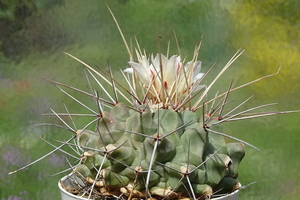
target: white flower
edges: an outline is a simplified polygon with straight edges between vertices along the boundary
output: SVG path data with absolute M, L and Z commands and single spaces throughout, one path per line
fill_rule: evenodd
M 132 67 L 127 69 L 124 71 L 133 75 L 136 74 L 144 90 L 144 93 L 152 105 L 159 105 L 177 107 L 184 100 L 183 98 L 191 94 L 200 90 L 205 86 L 199 85 L 200 81 L 204 74 L 205 73 L 200 73 L 201 65 L 200 61 L 193 61 L 188 62 L 184 65 L 182 61 L 180 56 L 176 55 L 171 56 L 169 60 L 164 54 L 158 54 L 154 57 L 152 54 L 150 59 L 143 55 L 138 54 L 138 62 L 131 61 L 127 63 Z

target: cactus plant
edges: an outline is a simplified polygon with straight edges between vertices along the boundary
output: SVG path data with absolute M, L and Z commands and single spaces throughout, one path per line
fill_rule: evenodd
M 140 198 L 173 199 L 187 198 L 196 199 L 206 199 L 231 192 L 239 189 L 238 176 L 238 167 L 245 154 L 244 144 L 259 149 L 244 141 L 224 133 L 222 127 L 222 123 L 238 120 L 278 114 L 288 112 L 276 112 L 247 114 L 251 111 L 274 104 L 261 105 L 241 112 L 235 111 L 252 98 L 252 96 L 230 110 L 225 112 L 228 97 L 231 92 L 265 78 L 275 75 L 276 73 L 239 86 L 231 83 L 226 91 L 209 100 L 206 97 L 217 80 L 234 61 L 242 54 L 244 50 L 239 50 L 225 66 L 212 82 L 206 85 L 201 84 L 208 73 L 200 73 L 201 62 L 197 60 L 201 42 L 196 45 L 192 60 L 188 62 L 183 61 L 180 55 L 165 56 L 160 52 L 155 56 L 148 57 L 146 53 L 142 51 L 137 42 L 136 53 L 136 62 L 133 54 L 124 38 L 121 30 L 116 22 L 130 57 L 129 67 L 122 72 L 126 86 L 115 79 L 111 71 L 108 73 L 100 68 L 100 72 L 70 54 L 66 54 L 83 64 L 87 73 L 98 85 L 108 98 L 99 96 L 97 92 L 86 92 L 48 79 L 64 93 L 91 112 L 94 119 L 89 123 L 77 130 L 68 125 L 61 116 L 65 115 L 72 119 L 73 114 L 68 113 L 64 114 L 53 112 L 75 135 L 57 147 L 51 152 L 42 157 L 43 158 L 58 150 L 63 151 L 60 147 L 69 146 L 80 155 L 79 162 L 70 168 L 75 175 L 85 183 L 74 190 L 66 189 L 69 191 L 80 196 L 85 196 L 89 199 L 97 199 L 104 196 L 117 197 L 124 199 Z M 98 111 L 93 110 L 61 88 L 67 87 L 95 100 Z M 103 82 L 111 86 L 112 92 L 108 91 L 107 87 L 103 86 Z M 228 143 L 226 138 L 236 141 Z M 95 129 L 89 128 L 95 123 Z M 25 166 L 18 171 L 29 166 Z M 75 144 L 70 142 L 74 140 Z M 96 76 L 100 77 L 99 81 Z
M 237 167 L 244 155 L 244 147 L 242 143 L 226 143 L 224 137 L 208 131 L 223 128 L 219 124 L 214 127 L 209 126 L 218 121 L 215 117 L 205 118 L 206 121 L 199 120 L 196 113 L 187 109 L 177 111 L 160 108 L 154 111 L 147 109 L 148 105 L 144 105 L 146 109 L 141 112 L 130 110 L 122 103 L 116 103 L 109 112 L 104 111 L 98 121 L 96 131 L 84 130 L 77 131 L 78 144 L 84 151 L 85 156 L 81 163 L 73 171 L 87 182 L 104 188 L 109 191 L 115 188 L 125 195 L 131 195 L 131 197 L 147 197 L 157 196 L 166 197 L 170 196 L 178 198 L 179 195 L 188 196 L 195 198 L 211 196 L 216 191 L 222 193 L 230 192 L 238 188 L 237 175 Z
M 200 72 L 201 62 L 196 60 L 200 45 L 197 45 L 193 60 L 184 65 L 181 60 L 180 56 L 174 55 L 169 59 L 162 54 L 152 56 L 150 61 L 141 53 L 137 52 L 138 62 L 129 61 L 130 68 L 124 71 L 132 75 L 130 89 L 125 91 L 134 99 L 126 104 L 115 99 L 109 108 L 105 110 L 99 105 L 100 111 L 95 120 L 96 126 L 95 131 L 84 128 L 76 131 L 76 145 L 82 152 L 81 162 L 72 169 L 74 173 L 92 188 L 101 188 L 102 193 L 130 198 L 145 198 L 149 197 L 168 198 L 190 197 L 194 199 L 205 199 L 213 195 L 227 193 L 238 189 L 238 165 L 245 155 L 244 146 L 245 142 L 233 137 L 238 142 L 226 143 L 221 122 L 229 120 L 236 115 L 223 115 L 222 111 L 226 103 L 226 97 L 231 90 L 217 97 L 222 99 L 218 105 L 209 110 L 205 110 L 206 103 L 200 105 L 200 98 L 191 106 L 192 94 L 202 92 L 202 97 L 210 88 L 200 84 L 204 74 Z M 106 74 L 112 79 L 111 83 L 113 90 L 125 96 L 113 85 L 117 83 L 110 74 Z M 86 64 L 87 70 L 95 72 L 105 80 L 108 80 Z M 98 97 L 94 95 L 95 99 L 103 103 Z M 196 110 L 203 110 L 200 115 Z M 141 92 L 141 98 L 136 94 Z M 88 193 L 90 199 L 93 193 Z M 81 193 L 87 192 L 85 188 Z

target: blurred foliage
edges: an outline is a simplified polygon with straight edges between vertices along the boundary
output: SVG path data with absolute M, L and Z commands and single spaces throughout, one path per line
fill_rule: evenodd
M 56 119 L 39 115 L 50 112 L 49 108 L 59 111 L 64 111 L 63 101 L 71 111 L 86 113 L 84 109 L 78 111 L 78 104 L 68 98 L 40 77 L 54 80 L 86 90 L 86 81 L 81 65 L 60 52 L 66 51 L 81 59 L 91 66 L 98 66 L 107 70 L 108 62 L 116 73 L 115 77 L 120 77 L 119 68 L 124 69 L 129 58 L 115 24 L 103 0 L 87 0 L 83 1 L 63 0 L 0 0 L 0 160 L 3 164 L 0 174 L 0 199 L 59 199 L 57 181 L 61 175 L 53 178 L 48 177 L 64 168 L 68 164 L 60 159 L 56 167 L 51 164 L 55 158 L 50 157 L 25 171 L 8 177 L 7 173 L 39 157 L 53 148 L 39 140 L 40 135 L 47 139 L 51 138 L 64 139 L 71 135 L 55 128 L 33 125 L 44 122 L 59 123 Z M 215 90 L 227 88 L 232 77 L 235 81 L 242 75 L 241 84 L 275 72 L 282 65 L 280 74 L 233 93 L 230 98 L 236 100 L 244 99 L 256 92 L 257 96 L 249 106 L 273 102 L 282 103 L 275 110 L 296 109 L 300 107 L 300 96 L 298 79 L 300 62 L 299 57 L 299 29 L 300 21 L 298 0 L 285 1 L 281 0 L 259 1 L 248 0 L 214 1 L 180 0 L 165 1 L 155 0 L 116 0 L 107 2 L 117 18 L 127 40 L 130 41 L 130 36 L 135 35 L 141 47 L 149 53 L 157 53 L 157 37 L 162 35 L 161 46 L 164 54 L 170 37 L 171 41 L 171 53 L 178 53 L 173 31 L 176 32 L 182 56 L 190 59 L 196 43 L 203 37 L 199 58 L 202 62 L 203 73 L 218 59 L 217 65 L 210 74 L 212 78 L 240 47 L 247 48 L 245 52 L 224 75 L 224 79 L 217 83 Z M 300 161 L 297 150 L 300 142 L 298 113 L 246 121 L 234 122 L 225 126 L 229 133 L 246 141 L 260 148 L 264 154 L 260 154 L 249 148 L 245 161 L 241 164 L 240 177 L 242 184 L 259 181 L 253 188 L 241 191 L 240 199 L 280 199 L 299 199 L 300 176 L 297 172 Z M 13 162 L 9 155 L 13 155 L 23 163 Z
M 231 41 L 234 46 L 238 47 L 242 46 L 247 52 L 248 60 L 241 70 L 248 76 L 250 80 L 269 74 L 275 73 L 281 65 L 280 74 L 268 81 L 267 84 L 263 81 L 255 85 L 255 92 L 261 96 L 266 98 L 271 98 L 275 96 L 286 96 L 286 95 L 299 97 L 300 89 L 299 85 L 300 67 L 300 35 L 299 33 L 300 25 L 299 21 L 300 17 L 300 2 L 296 0 L 287 1 L 283 0 L 261 1 L 244 0 L 240 1 L 231 1 L 231 3 L 223 2 L 223 6 L 227 8 L 231 19 L 231 25 L 234 29 L 236 37 Z
M 13 21 L 19 20 L 23 18 L 25 18 L 29 16 L 34 12 L 36 11 L 36 8 L 33 2 L 29 0 L 27 1 L 24 0 L 20 1 L 16 1 L 2 0 L 0 3 L 0 18 L 3 19 L 7 19 Z
M 49 26 L 52 22 L 51 23 L 51 18 L 43 18 L 43 15 L 46 10 L 51 9 L 55 6 L 62 4 L 63 0 L 46 1 L 40 0 L 1 0 L 0 3 L 0 51 L 7 57 L 17 56 L 25 53 L 29 50 L 28 46 L 35 46 L 36 49 L 40 51 L 41 50 L 49 49 L 49 46 L 53 46 L 54 44 L 50 42 L 50 38 L 57 37 L 53 32 L 56 28 L 49 28 Z

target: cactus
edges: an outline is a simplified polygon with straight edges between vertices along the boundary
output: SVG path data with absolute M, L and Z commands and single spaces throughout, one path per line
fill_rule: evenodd
M 126 199 L 137 198 L 164 198 L 175 199 L 186 197 L 194 199 L 205 199 L 210 198 L 214 195 L 222 195 L 239 189 L 238 174 L 238 167 L 245 154 L 244 144 L 257 148 L 246 142 L 223 133 L 222 123 L 240 118 L 247 110 L 236 114 L 232 113 L 251 98 L 245 101 L 225 114 L 223 114 L 229 93 L 237 88 L 230 86 L 228 90 L 209 101 L 203 100 L 217 78 L 209 86 L 199 85 L 206 74 L 200 73 L 201 62 L 196 60 L 200 46 L 198 43 L 193 60 L 184 65 L 179 55 L 175 55 L 168 58 L 161 54 L 148 58 L 137 50 L 137 62 L 129 61 L 130 68 L 124 70 L 129 76 L 123 75 L 129 85 L 127 89 L 112 77 L 112 73 L 100 73 L 75 57 L 67 53 L 65 53 L 85 65 L 86 69 L 90 74 L 95 73 L 112 86 L 115 97 L 109 96 L 112 102 L 103 99 L 94 94 L 88 94 L 97 100 L 100 111 L 92 122 L 96 123 L 96 127 L 93 131 L 88 128 L 89 124 L 85 127 L 76 131 L 76 146 L 82 151 L 80 163 L 73 167 L 73 173 L 84 181 L 91 189 L 85 187 L 80 194 L 88 193 L 88 198 L 93 198 L 98 195 L 91 192 L 94 188 L 107 196 L 121 196 Z M 132 101 L 124 102 L 119 102 L 116 94 L 120 94 L 125 98 L 131 97 Z M 226 142 L 226 137 L 237 141 L 230 143 Z M 128 95 L 126 96 L 116 85 L 120 86 Z M 105 93 L 109 95 L 104 86 L 100 85 Z M 57 85 L 66 86 L 60 83 L 50 81 Z M 104 109 L 104 104 L 108 104 L 110 108 Z M 239 56 L 242 51 L 234 55 Z M 93 76 L 97 83 L 101 83 Z M 225 67 L 230 65 L 231 60 Z M 206 108 L 210 105 L 210 110 Z M 264 106 L 259 106 L 251 110 Z M 63 92 L 67 93 L 58 86 Z
M 196 112 L 190 111 L 189 109 L 179 110 L 158 108 L 153 112 L 144 105 L 146 109 L 138 111 L 129 110 L 123 103 L 118 103 L 111 108 L 110 112 L 103 112 L 97 123 L 96 131 L 82 130 L 77 130 L 78 145 L 86 152 L 85 157 L 79 165 L 75 167 L 74 172 L 80 177 L 91 184 L 95 183 L 100 187 L 104 187 L 108 191 L 122 188 L 126 197 L 133 188 L 132 197 L 149 197 L 156 196 L 165 197 L 172 196 L 176 197 L 180 195 L 195 198 L 211 196 L 215 191 L 227 193 L 233 191 L 238 187 L 237 176 L 237 168 L 244 155 L 244 146 L 241 142 L 233 143 L 226 143 L 224 137 L 209 131 L 211 129 L 222 129 L 221 123 L 210 128 L 210 124 L 219 121 L 214 117 L 206 117 L 204 123 L 199 118 Z M 123 118 L 119 120 L 120 114 Z
M 86 69 L 109 97 L 111 101 L 105 100 L 95 94 L 88 93 L 72 88 L 82 93 L 87 94 L 96 100 L 99 110 L 92 122 L 80 130 L 74 130 L 77 149 L 81 151 L 81 158 L 79 163 L 72 167 L 73 173 L 90 187 L 83 187 L 80 195 L 88 194 L 87 198 L 97 198 L 97 193 L 92 191 L 101 191 L 99 195 L 114 196 L 121 196 L 125 199 L 137 198 L 176 199 L 186 197 L 194 199 L 206 199 L 218 194 L 224 194 L 229 193 L 239 188 L 238 175 L 238 167 L 245 154 L 244 144 L 255 147 L 241 140 L 223 133 L 222 123 L 239 117 L 244 112 L 233 114 L 234 109 L 225 115 L 223 113 L 227 98 L 232 89 L 232 86 L 224 93 L 205 103 L 203 99 L 212 86 L 199 85 L 206 74 L 200 73 L 201 62 L 196 59 L 201 44 L 197 44 L 193 60 L 184 64 L 179 56 L 175 55 L 168 58 L 160 53 L 155 56 L 147 57 L 137 50 L 137 62 L 129 61 L 130 68 L 124 70 L 123 74 L 129 89 L 114 79 L 112 73 L 107 73 L 102 70 L 102 74 L 68 53 L 65 53 L 85 65 Z M 91 74 L 96 74 L 112 86 L 115 100 L 97 78 Z M 82 105 L 83 104 L 63 90 L 61 86 L 70 87 L 51 80 L 59 89 Z M 132 100 L 120 102 L 117 94 Z M 237 141 L 230 143 L 225 141 L 226 136 Z M 88 126 L 92 123 L 96 123 L 95 129 L 91 130 Z M 121 92 L 120 87 L 129 95 Z M 53 113 L 59 117 L 61 114 Z M 209 104 L 211 109 L 206 109 Z
M 52 112 L 68 127 L 66 128 L 74 133 L 73 137 L 58 146 L 51 144 L 55 149 L 34 162 L 9 174 L 22 170 L 58 150 L 67 153 L 60 148 L 67 145 L 80 155 L 79 162 L 70 168 L 74 174 L 85 183 L 74 191 L 81 196 L 85 196 L 89 199 L 97 199 L 104 196 L 117 197 L 124 199 L 140 198 L 173 199 L 188 198 L 201 200 L 228 193 L 239 189 L 238 174 L 238 167 L 245 154 L 244 144 L 259 150 L 249 143 L 224 133 L 222 127 L 222 123 L 238 120 L 278 114 L 288 112 L 274 112 L 249 114 L 249 112 L 272 104 L 261 105 L 241 112 L 235 111 L 249 101 L 251 97 L 230 110 L 223 109 L 228 105 L 227 99 L 231 92 L 278 73 L 273 74 L 239 86 L 231 83 L 226 91 L 209 100 L 205 99 L 212 87 L 218 79 L 235 60 L 242 54 L 244 50 L 239 50 L 229 61 L 213 81 L 206 85 L 200 85 L 208 73 L 200 73 L 201 62 L 197 60 L 201 42 L 196 45 L 193 57 L 190 62 L 182 61 L 180 55 L 174 55 L 169 58 L 161 53 L 149 57 L 141 51 L 137 42 L 136 54 L 137 62 L 133 58 L 133 54 L 119 29 L 130 58 L 129 67 L 122 72 L 126 85 L 115 79 L 111 71 L 108 73 L 100 68 L 101 73 L 70 54 L 65 53 L 85 66 L 86 72 L 99 86 L 107 98 L 98 95 L 98 92 L 87 92 L 50 80 L 61 91 L 91 112 L 93 114 L 82 114 L 82 116 L 94 116 L 93 120 L 76 131 L 63 120 L 62 115 L 68 116 L 72 120 L 73 116 L 80 116 L 80 114 L 60 113 Z M 61 88 L 67 87 L 95 100 L 98 112 L 91 109 Z M 111 85 L 112 90 L 111 94 L 103 84 Z M 236 141 L 228 143 L 226 138 Z M 94 129 L 90 128 L 92 124 L 96 124 Z M 70 142 L 74 140 L 75 144 Z

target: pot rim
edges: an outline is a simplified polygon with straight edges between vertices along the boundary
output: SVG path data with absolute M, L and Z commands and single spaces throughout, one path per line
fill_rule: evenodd
M 83 200 L 87 200 L 87 198 L 84 198 L 80 196 L 76 195 L 73 194 L 69 192 L 64 188 L 63 187 L 61 183 L 62 182 L 66 180 L 70 177 L 75 176 L 75 174 L 73 173 L 71 173 L 67 175 L 62 178 L 58 181 L 58 186 L 61 192 L 70 197 L 73 197 L 74 199 Z M 77 181 L 80 180 L 81 183 L 81 180 L 80 179 L 77 179 Z M 79 184 L 81 184 L 80 182 Z

